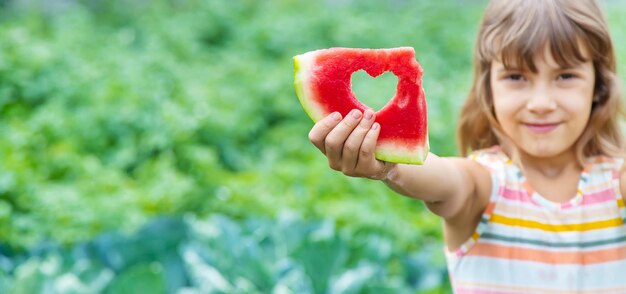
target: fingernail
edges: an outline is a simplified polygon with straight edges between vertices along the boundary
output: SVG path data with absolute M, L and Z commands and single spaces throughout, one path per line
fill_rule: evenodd
M 379 128 L 379 124 L 378 123 L 374 123 L 371 128 L 373 130 L 377 130 Z
M 338 121 L 341 119 L 341 115 L 337 112 L 334 112 L 331 117 L 333 120 Z
M 373 117 L 373 112 L 370 110 L 366 110 L 364 113 L 364 115 L 365 119 L 369 120 L 370 119 Z
M 353 110 L 352 113 L 353 118 L 357 119 L 360 118 L 361 114 L 361 112 L 357 110 Z

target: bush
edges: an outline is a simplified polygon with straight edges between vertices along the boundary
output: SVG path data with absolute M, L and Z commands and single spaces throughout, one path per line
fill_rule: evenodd
M 240 222 L 218 214 L 203 220 L 192 217 L 155 219 L 133 235 L 104 234 L 91 241 L 66 249 L 50 244 L 38 247 L 27 255 L 9 256 L 12 260 L 0 260 L 0 287 L 11 293 L 233 293 L 413 293 L 417 291 L 435 291 L 446 278 L 445 268 L 432 266 L 431 246 L 419 251 L 409 252 L 398 250 L 392 239 L 373 232 L 340 230 L 330 221 L 304 221 L 292 214 L 283 213 L 277 220 L 250 218 Z

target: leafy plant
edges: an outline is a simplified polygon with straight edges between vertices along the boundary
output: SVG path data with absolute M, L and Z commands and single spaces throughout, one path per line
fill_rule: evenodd
M 136 233 L 128 235 L 113 233 L 103 234 L 88 242 L 65 248 L 50 244 L 25 255 L 8 256 L 0 255 L 4 260 L 11 259 L 0 271 L 0 291 L 11 293 L 243 293 L 413 293 L 417 291 L 437 291 L 446 277 L 445 268 L 432 266 L 433 261 L 427 251 L 405 253 L 393 244 L 392 240 L 375 232 L 342 230 L 330 221 L 304 221 L 292 213 L 283 213 L 277 220 L 254 218 L 237 221 L 222 215 L 215 215 L 204 220 L 189 216 L 182 218 L 162 218 L 152 221 Z

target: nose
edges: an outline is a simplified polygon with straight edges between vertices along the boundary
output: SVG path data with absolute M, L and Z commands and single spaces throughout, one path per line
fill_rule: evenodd
M 534 87 L 534 91 L 531 92 L 531 96 L 528 100 L 526 106 L 527 110 L 531 112 L 539 114 L 543 114 L 548 113 L 553 111 L 557 109 L 557 104 L 552 92 L 547 85 L 538 84 Z

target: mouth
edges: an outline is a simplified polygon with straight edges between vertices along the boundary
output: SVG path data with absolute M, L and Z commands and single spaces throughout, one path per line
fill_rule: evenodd
M 543 134 L 548 133 L 557 128 L 560 124 L 561 123 L 524 123 L 524 127 L 525 126 L 531 131 L 538 134 Z

